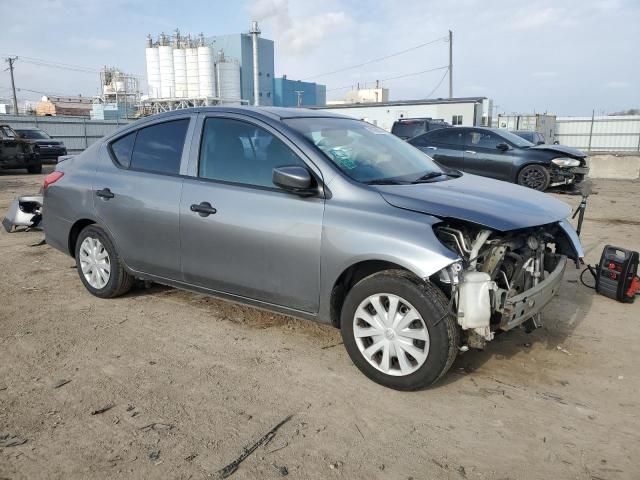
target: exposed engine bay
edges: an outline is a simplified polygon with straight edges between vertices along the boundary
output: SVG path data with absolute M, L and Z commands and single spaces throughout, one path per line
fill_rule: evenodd
M 541 311 L 557 292 L 570 254 L 567 250 L 567 243 L 559 223 L 505 232 L 499 232 L 463 222 L 450 221 L 436 225 L 434 231 L 441 242 L 463 259 L 442 270 L 433 278 L 448 295 L 463 333 L 463 345 L 481 349 L 485 342 L 493 339 L 496 332 L 509 330 L 522 324 L 529 331 L 541 326 Z

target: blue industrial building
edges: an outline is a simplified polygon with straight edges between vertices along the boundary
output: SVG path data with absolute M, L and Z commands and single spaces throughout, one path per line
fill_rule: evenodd
M 324 106 L 326 103 L 326 87 L 325 85 L 297 80 L 291 80 L 284 77 L 274 79 L 274 101 L 272 105 L 286 107 Z
M 230 58 L 238 61 L 240 65 L 241 87 L 241 99 L 249 101 L 249 104 L 254 104 L 253 77 L 253 51 L 251 34 L 231 34 L 211 37 L 206 40 L 207 44 L 212 46 L 217 51 L 221 50 L 226 58 Z M 258 38 L 259 81 L 260 87 L 259 92 L 261 105 L 274 106 L 274 41 L 263 38 Z

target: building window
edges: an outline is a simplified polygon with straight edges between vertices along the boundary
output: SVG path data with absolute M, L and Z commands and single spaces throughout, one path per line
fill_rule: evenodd
M 270 75 L 270 73 L 267 73 L 266 76 L 269 77 Z
M 456 126 L 457 125 L 462 125 L 463 121 L 463 116 L 461 115 L 453 115 L 452 118 L 452 125 Z
M 267 97 L 271 97 L 271 92 L 267 92 Z
M 262 76 L 262 72 L 259 72 L 259 76 Z
M 261 98 L 263 96 L 262 92 L 260 92 L 259 95 Z

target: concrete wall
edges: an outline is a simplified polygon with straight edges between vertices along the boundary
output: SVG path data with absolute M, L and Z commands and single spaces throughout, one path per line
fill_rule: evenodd
M 589 177 L 594 178 L 623 179 L 636 179 L 640 178 L 640 155 L 630 154 L 623 154 L 603 153 L 589 156 L 587 161 L 590 168 Z

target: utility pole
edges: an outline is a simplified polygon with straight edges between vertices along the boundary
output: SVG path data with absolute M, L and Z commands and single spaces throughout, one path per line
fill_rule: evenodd
M 293 92 L 295 92 L 297 96 L 297 106 L 299 109 L 302 105 L 302 96 L 304 93 L 304 91 L 302 90 L 297 90 Z
M 14 76 L 14 63 L 18 57 L 7 57 L 6 60 L 9 64 L 9 66 L 11 81 L 13 97 L 13 103 L 14 115 L 18 115 L 18 105 L 17 100 L 15 83 Z
M 449 35 L 448 39 L 449 47 L 449 98 L 453 98 L 453 49 L 452 45 L 453 39 L 453 34 L 451 30 L 449 30 Z

